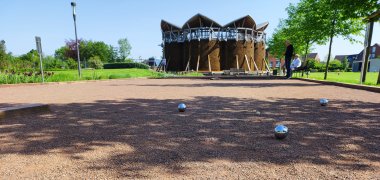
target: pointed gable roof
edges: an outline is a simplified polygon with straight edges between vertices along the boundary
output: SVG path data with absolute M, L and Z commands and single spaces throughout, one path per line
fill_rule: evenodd
M 236 28 L 240 27 L 245 28 L 249 28 L 256 29 L 256 24 L 252 17 L 248 15 L 243 17 L 242 17 L 233 21 L 229 23 L 224 26 L 226 28 L 230 27 L 231 28 Z
M 181 28 L 175 25 L 164 20 L 161 20 L 161 27 L 162 31 L 167 32 L 165 31 L 176 30 L 181 30 Z
M 255 30 L 260 31 L 266 31 L 264 30 L 268 27 L 269 23 L 270 22 L 266 22 L 262 23 L 258 25 L 257 24 L 257 29 Z
M 191 28 L 204 27 L 222 27 L 222 26 L 213 20 L 199 13 L 192 17 L 184 24 L 182 28 L 185 29 Z

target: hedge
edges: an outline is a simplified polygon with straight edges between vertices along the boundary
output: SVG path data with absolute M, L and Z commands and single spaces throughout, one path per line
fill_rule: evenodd
M 141 63 L 137 63 L 131 62 L 133 63 L 114 63 L 104 64 L 104 69 L 123 69 L 130 68 L 145 69 L 149 69 L 149 66 L 145 64 Z

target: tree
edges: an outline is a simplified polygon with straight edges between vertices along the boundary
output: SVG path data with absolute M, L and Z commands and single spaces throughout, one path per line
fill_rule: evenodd
M 359 35 L 364 28 L 363 20 L 359 18 L 364 18 L 363 16 L 370 14 L 374 9 L 378 9 L 380 5 L 374 0 L 364 0 L 360 1 L 354 0 L 303 0 L 300 2 L 309 4 L 313 8 L 308 12 L 314 15 L 312 21 L 316 23 L 315 28 L 319 29 L 322 33 L 321 38 L 325 38 L 328 37 L 329 41 L 329 51 L 325 69 L 325 74 L 324 79 L 327 79 L 327 74 L 330 61 L 333 38 L 337 36 L 341 36 L 346 39 L 351 40 L 349 41 L 353 42 L 357 41 L 351 35 Z
M 80 44 L 79 49 L 80 47 L 80 52 L 81 60 L 88 60 L 92 57 L 98 56 L 101 60 L 103 62 L 108 62 L 112 61 L 114 52 L 113 53 L 113 49 L 110 46 L 105 43 L 101 41 L 88 41 L 80 39 L 79 42 Z M 59 59 L 66 60 L 70 58 L 77 60 L 77 50 L 76 41 L 74 40 L 66 40 L 66 45 L 60 48 L 55 51 L 55 57 Z
M 55 55 L 54 53 L 55 58 L 62 60 L 67 60 L 68 57 L 66 56 L 66 52 L 70 50 L 69 49 L 67 46 L 64 46 L 56 50 L 55 51 Z
M 337 70 L 341 70 L 342 68 L 342 63 L 338 60 L 334 59 L 336 60 L 331 61 L 330 65 L 329 63 L 328 69 L 333 71 Z
M 291 38 L 297 41 L 299 45 L 299 50 L 305 55 L 304 59 L 306 60 L 310 49 L 314 43 L 321 44 L 325 43 L 328 39 L 323 36 L 324 30 L 322 29 L 316 28 L 316 26 L 319 22 L 318 15 L 312 13 L 314 8 L 313 4 L 312 4 L 307 1 L 302 1 L 296 5 L 290 4 L 286 9 L 289 17 L 285 20 L 288 27 L 287 30 L 293 37 Z
M 121 57 L 122 61 L 126 61 L 125 60 L 130 54 L 130 52 L 132 48 L 127 38 L 123 38 L 118 40 L 119 47 L 120 59 Z
M 84 59 L 88 60 L 92 57 L 98 56 L 102 62 L 110 62 L 112 58 L 113 50 L 114 49 L 110 49 L 110 46 L 105 43 L 101 41 L 83 41 L 80 46 L 81 56 Z
M 110 62 L 116 62 L 118 59 L 118 50 L 114 47 L 111 45 L 109 45 L 110 52 L 113 52 L 111 53 Z
M 88 60 L 88 64 L 90 68 L 99 69 L 103 69 L 103 64 L 100 58 L 98 57 L 100 56 L 93 56 L 95 57 L 92 57 Z
M 288 40 L 293 44 L 294 48 L 294 52 L 300 52 L 305 48 L 303 43 L 292 34 L 291 30 L 289 30 L 289 26 L 287 26 L 284 20 L 281 20 L 280 24 L 278 26 L 275 30 L 271 38 L 267 42 L 270 54 L 273 55 L 278 58 L 282 58 L 286 49 L 285 42 L 287 40 Z
M 68 58 L 66 61 L 67 65 L 69 69 L 76 69 L 78 65 L 77 61 L 76 60 L 72 58 Z
M 349 64 L 347 57 L 346 57 L 342 60 L 341 64 L 342 68 L 342 70 L 346 72 L 348 68 Z
M 5 68 L 5 67 L 7 63 L 6 60 L 7 62 L 6 56 L 7 58 L 6 49 L 5 42 L 6 41 L 2 40 L 0 42 L 0 67 L 1 69 Z

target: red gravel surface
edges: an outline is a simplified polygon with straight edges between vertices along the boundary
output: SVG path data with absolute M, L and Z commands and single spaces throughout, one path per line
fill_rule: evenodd
M 0 107 L 26 103 L 46 103 L 51 105 L 51 112 L 0 119 L 0 179 L 113 179 L 117 178 L 128 179 L 263 179 L 380 179 L 380 94 L 295 80 L 164 80 L 132 79 L 81 83 L 28 86 L 0 87 Z M 289 136 L 283 140 L 275 140 L 273 131 L 276 124 L 285 124 L 290 130 Z M 179 113 L 176 106 L 181 102 L 185 102 L 188 108 L 185 113 Z M 319 105 L 319 98 L 328 98 L 331 102 L 326 108 Z

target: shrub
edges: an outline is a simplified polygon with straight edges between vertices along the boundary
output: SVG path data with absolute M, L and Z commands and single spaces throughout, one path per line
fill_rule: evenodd
M 103 64 L 99 56 L 93 56 L 95 57 L 91 57 L 88 62 L 89 67 L 92 68 L 97 69 L 101 69 L 103 68 Z
M 77 61 L 71 58 L 68 58 L 66 61 L 67 65 L 69 69 L 76 69 L 78 65 Z
M 61 69 L 65 67 L 66 65 L 63 61 L 52 56 L 48 56 L 43 59 L 43 61 L 44 69 L 49 70 Z
M 136 63 L 132 62 L 133 63 L 114 63 L 104 64 L 104 69 L 123 69 L 130 68 L 145 69 L 149 69 L 149 66 L 145 64 L 140 63 Z
M 338 60 L 334 60 L 330 62 L 329 65 L 328 69 L 332 71 L 336 71 L 341 69 L 342 67 L 342 63 Z

